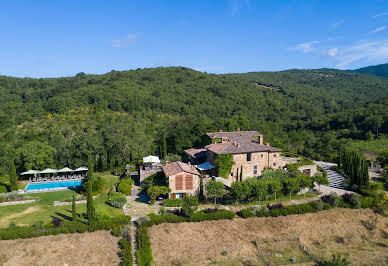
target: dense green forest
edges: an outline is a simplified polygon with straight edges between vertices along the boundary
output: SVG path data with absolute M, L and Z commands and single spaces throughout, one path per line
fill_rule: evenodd
M 359 73 L 373 75 L 381 77 L 388 78 L 388 62 L 387 64 L 383 64 L 372 66 L 370 66 L 362 68 L 355 70 L 354 71 Z
M 181 67 L 169 67 L 126 71 L 112 71 L 103 75 L 87 75 L 81 72 L 74 77 L 43 79 L 0 77 L 0 174 L 6 173 L 9 161 L 14 158 L 18 172 L 31 168 L 60 167 L 65 166 L 76 167 L 86 164 L 88 156 L 93 156 L 98 170 L 109 169 L 121 165 L 125 162 L 135 162 L 149 154 L 182 154 L 183 149 L 199 145 L 204 132 L 221 130 L 257 130 L 265 135 L 265 141 L 288 151 L 323 160 L 337 160 L 338 148 L 351 140 L 376 139 L 388 134 L 388 80 L 372 76 L 345 71 L 325 69 L 219 75 L 203 73 Z

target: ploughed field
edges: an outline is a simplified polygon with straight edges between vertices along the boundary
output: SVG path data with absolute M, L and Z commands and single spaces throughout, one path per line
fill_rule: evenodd
M 296 259 L 296 263 L 307 265 L 314 265 L 315 260 L 330 259 L 334 253 L 348 258 L 351 263 L 357 265 L 388 265 L 388 218 L 375 213 L 369 209 L 343 209 L 337 208 L 327 211 L 323 211 L 315 214 L 293 215 L 285 217 L 274 217 L 210 221 L 195 223 L 163 224 L 151 227 L 149 231 L 155 263 L 157 265 L 207 265 L 211 264 L 222 265 L 280 265 L 289 264 L 292 258 Z
M 0 241 L 0 265 L 65 265 L 117 265 L 120 263 L 118 242 L 118 238 L 114 237 L 107 231 L 98 231 L 93 233 L 71 234 L 64 234 L 53 236 L 46 236 L 28 239 L 6 240 Z

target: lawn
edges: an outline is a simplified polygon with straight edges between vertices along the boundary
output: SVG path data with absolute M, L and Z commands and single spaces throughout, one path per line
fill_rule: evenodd
M 12 222 L 18 225 L 30 225 L 37 222 L 42 221 L 46 223 L 51 221 L 52 217 L 58 217 L 62 219 L 71 219 L 71 205 L 65 206 L 53 206 L 53 201 L 60 201 L 71 200 L 74 192 L 70 190 L 62 190 L 64 191 L 48 192 L 44 193 L 28 194 L 28 197 L 35 198 L 39 201 L 33 203 L 27 204 L 0 207 L 0 227 L 7 227 L 11 221 Z M 107 193 L 102 193 L 94 200 L 96 212 L 102 215 L 113 216 L 123 215 L 123 211 L 120 209 L 114 208 L 106 204 L 107 197 Z M 103 175 L 107 182 L 105 192 L 113 185 L 118 182 L 118 178 L 110 175 Z M 77 213 L 86 213 L 86 204 L 76 204 Z M 82 216 L 78 217 L 82 220 L 84 220 Z
M 388 218 L 375 213 L 370 209 L 348 209 L 336 208 L 331 210 L 301 215 L 292 215 L 285 217 L 272 217 L 211 221 L 195 223 L 162 224 L 150 227 L 149 233 L 155 265 L 283 265 L 290 264 L 291 258 L 295 258 L 298 265 L 315 265 L 315 259 L 330 259 L 334 253 L 348 258 L 352 265 L 385 265 L 387 261 L 388 247 Z

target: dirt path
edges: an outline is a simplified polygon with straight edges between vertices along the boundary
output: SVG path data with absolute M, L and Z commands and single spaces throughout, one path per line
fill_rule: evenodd
M 27 214 L 29 214 L 40 210 L 41 208 L 38 206 L 32 206 L 23 211 L 23 212 L 12 214 L 1 219 L 0 224 L 2 226 L 6 226 L 8 225 L 10 220 L 23 216 Z

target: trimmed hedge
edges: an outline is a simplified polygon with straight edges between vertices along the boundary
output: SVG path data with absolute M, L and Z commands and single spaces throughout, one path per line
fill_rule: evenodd
M 121 260 L 120 265 L 131 266 L 133 262 L 132 250 L 131 243 L 130 241 L 124 238 L 121 238 L 118 243 L 120 250 L 120 255 L 122 262 Z
M 43 225 L 37 225 L 18 227 L 18 226 L 11 228 L 4 228 L 0 229 L 0 240 L 22 239 L 29 238 L 51 235 L 75 233 L 93 232 L 99 230 L 112 230 L 123 225 L 131 222 L 131 218 L 128 216 L 121 216 L 110 219 L 97 221 L 93 227 L 86 224 L 78 221 L 74 222 L 62 222 L 59 227 L 55 227 L 51 224 Z
M 120 193 L 124 194 L 128 196 L 132 195 L 131 194 L 132 184 L 133 186 L 134 182 L 131 178 L 126 178 L 121 180 L 117 187 L 117 191 Z
M 151 264 L 153 260 L 151 244 L 148 234 L 148 226 L 145 224 L 143 224 L 138 227 L 138 245 L 137 258 L 137 262 L 139 266 L 146 266 L 151 265 Z
M 165 199 L 163 202 L 163 206 L 166 207 L 182 207 L 183 203 L 183 199 Z

